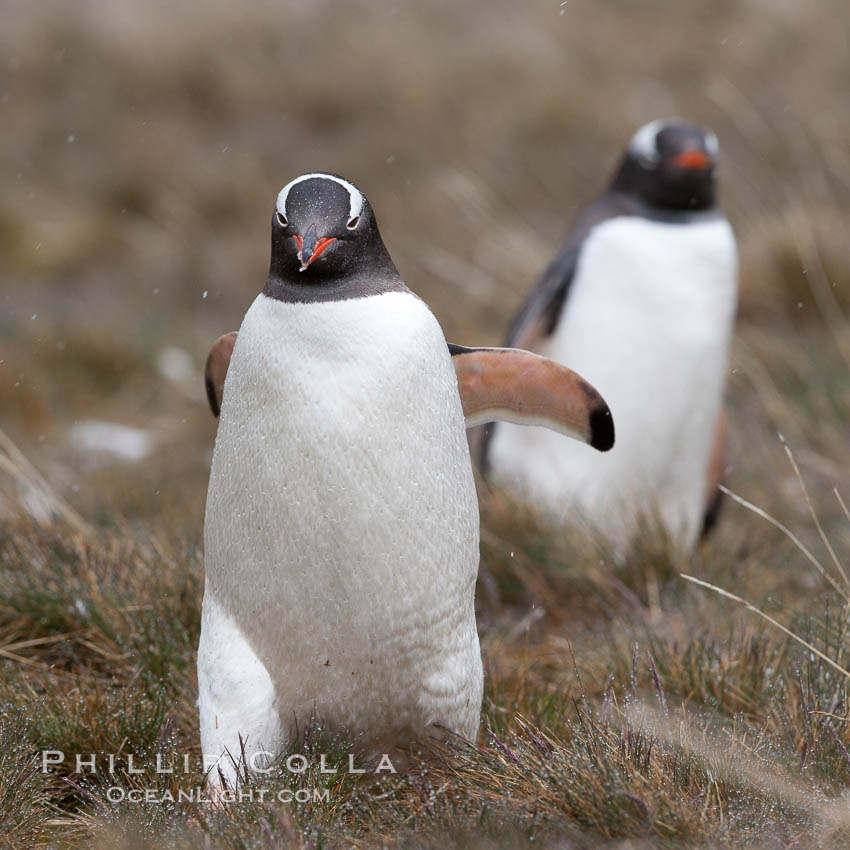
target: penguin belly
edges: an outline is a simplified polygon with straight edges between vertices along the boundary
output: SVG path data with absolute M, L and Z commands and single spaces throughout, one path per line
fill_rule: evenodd
M 239 750 L 241 735 L 248 757 L 261 750 L 274 755 L 298 743 L 308 723 L 326 736 L 342 735 L 359 748 L 388 745 L 445 729 L 473 740 L 478 728 L 483 680 L 474 609 L 474 592 L 479 556 L 479 513 L 455 373 L 442 331 L 428 307 L 410 292 L 392 292 L 360 299 L 291 305 L 260 294 L 246 315 L 230 362 L 212 465 L 205 518 L 206 579 L 199 658 L 199 678 L 202 748 L 206 759 Z
M 707 471 L 725 383 L 729 346 L 736 303 L 737 262 L 734 235 L 724 219 L 685 224 L 662 223 L 635 217 L 621 217 L 596 226 L 582 246 L 574 279 L 556 331 L 539 346 L 539 352 L 580 372 L 606 397 L 617 425 L 617 442 L 606 455 L 550 432 L 499 424 L 490 449 L 491 475 L 496 482 L 512 487 L 554 521 L 583 519 L 622 555 L 635 533 L 640 514 L 654 514 L 663 521 L 675 544 L 690 550 L 696 543 L 703 520 Z

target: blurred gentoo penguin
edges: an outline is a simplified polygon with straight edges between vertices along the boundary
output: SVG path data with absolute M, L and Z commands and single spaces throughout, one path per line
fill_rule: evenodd
M 220 419 L 212 464 L 205 518 L 205 585 L 198 667 L 201 742 L 213 784 L 235 780 L 234 764 L 244 753 L 250 770 L 291 746 L 307 724 L 316 723 L 325 734 L 341 733 L 371 753 L 445 731 L 475 739 L 482 697 L 482 671 L 474 611 L 474 592 L 479 556 L 479 514 L 464 426 L 500 417 L 553 427 L 602 449 L 610 448 L 614 437 L 610 412 L 598 393 L 570 370 L 529 352 L 449 346 L 428 306 L 405 286 L 383 243 L 369 202 L 353 184 L 334 174 L 312 173 L 293 180 L 279 194 L 273 218 L 271 264 L 267 282 L 245 316 L 240 331 L 217 340 L 208 359 L 206 376 L 211 408 Z
M 532 350 L 579 370 L 604 394 L 617 420 L 617 447 L 604 457 L 546 432 L 531 432 L 506 425 L 491 426 L 482 443 L 482 466 L 495 483 L 511 486 L 556 521 L 575 508 L 622 553 L 635 532 L 639 513 L 651 512 L 661 519 L 676 543 L 689 550 L 716 512 L 725 431 L 722 401 L 737 294 L 737 261 L 734 234 L 715 202 L 715 170 L 719 143 L 711 131 L 677 120 L 656 120 L 635 133 L 608 189 L 582 213 L 568 238 L 533 289 L 510 326 L 506 344 Z

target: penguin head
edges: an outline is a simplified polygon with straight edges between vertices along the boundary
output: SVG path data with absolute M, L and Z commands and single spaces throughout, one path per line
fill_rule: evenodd
M 718 150 L 717 138 L 713 132 L 694 124 L 675 119 L 653 121 L 640 128 L 633 136 L 613 183 L 612 189 L 636 195 L 651 206 L 681 211 L 702 210 L 711 207 L 715 199 L 715 173 Z
M 289 182 L 279 193 L 272 219 L 272 244 L 270 276 L 294 283 L 317 285 L 344 277 L 359 269 L 364 259 L 382 257 L 386 255 L 371 206 L 366 198 L 355 185 L 334 173 L 316 172 L 302 175 Z

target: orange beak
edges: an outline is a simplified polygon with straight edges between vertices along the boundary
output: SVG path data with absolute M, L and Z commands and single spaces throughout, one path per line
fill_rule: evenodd
M 707 168 L 710 164 L 710 160 L 707 154 L 698 150 L 692 149 L 681 152 L 672 159 L 672 164 L 678 167 L 690 169 L 702 169 Z
M 310 265 L 315 260 L 320 256 L 329 245 L 336 241 L 335 237 L 323 237 L 316 240 L 310 253 L 305 258 L 304 253 L 304 238 L 297 234 L 293 234 L 293 238 L 298 248 L 297 258 L 301 264 L 299 271 L 305 271 Z

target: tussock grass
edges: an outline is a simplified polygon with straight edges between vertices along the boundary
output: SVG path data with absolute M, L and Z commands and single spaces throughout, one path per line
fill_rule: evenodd
M 847 607 L 836 592 L 822 587 L 820 614 L 793 613 L 790 626 L 815 652 L 778 631 L 729 616 L 718 630 L 718 605 L 698 603 L 673 571 L 680 560 L 669 551 L 656 567 L 645 551 L 634 552 L 628 565 L 577 557 L 578 546 L 511 511 L 499 523 L 488 513 L 484 563 L 494 587 L 480 593 L 487 688 L 482 733 L 474 746 L 452 741 L 422 748 L 409 772 L 393 776 L 322 775 L 316 767 L 317 745 L 307 733 L 302 752 L 314 759 L 303 777 L 279 767 L 268 777 L 246 779 L 245 788 L 264 786 L 272 797 L 218 808 L 184 802 L 128 805 L 110 800 L 110 789 L 154 789 L 158 796 L 201 784 L 191 665 L 197 636 L 200 568 L 195 557 L 161 541 L 88 537 L 60 526 L 14 523 L 3 526 L 0 566 L 4 604 L 0 610 L 6 666 L 0 691 L 16 746 L 1 763 L 0 788 L 30 781 L 13 824 L 34 840 L 73 844 L 87 835 L 107 847 L 133 847 L 153 840 L 187 847 L 198 841 L 219 847 L 290 846 L 466 846 L 474 835 L 481 846 L 596 846 L 607 841 L 640 840 L 674 846 L 789 843 L 816 833 L 822 846 L 840 846 L 850 833 L 840 800 L 850 780 L 850 719 L 845 698 L 847 681 L 834 667 L 848 664 Z M 72 759 L 48 776 L 32 770 L 39 750 L 120 755 L 117 774 L 75 773 Z M 330 800 L 286 806 L 274 801 L 277 791 L 327 787 Z M 571 596 L 603 599 L 598 608 L 576 619 L 556 600 Z M 156 758 L 178 767 L 186 752 L 192 757 L 189 773 L 157 775 L 151 767 Z M 344 768 L 345 743 L 341 741 L 329 764 Z M 126 770 L 129 754 L 146 767 L 138 776 Z M 529 617 L 525 606 L 540 604 L 543 615 Z
M 0 834 L 4 843 L 10 846 L 32 846 L 44 839 L 46 824 L 57 814 L 57 808 L 51 800 L 51 779 L 40 772 L 40 760 L 25 736 L 26 727 L 21 715 L 5 706 L 0 715 Z

